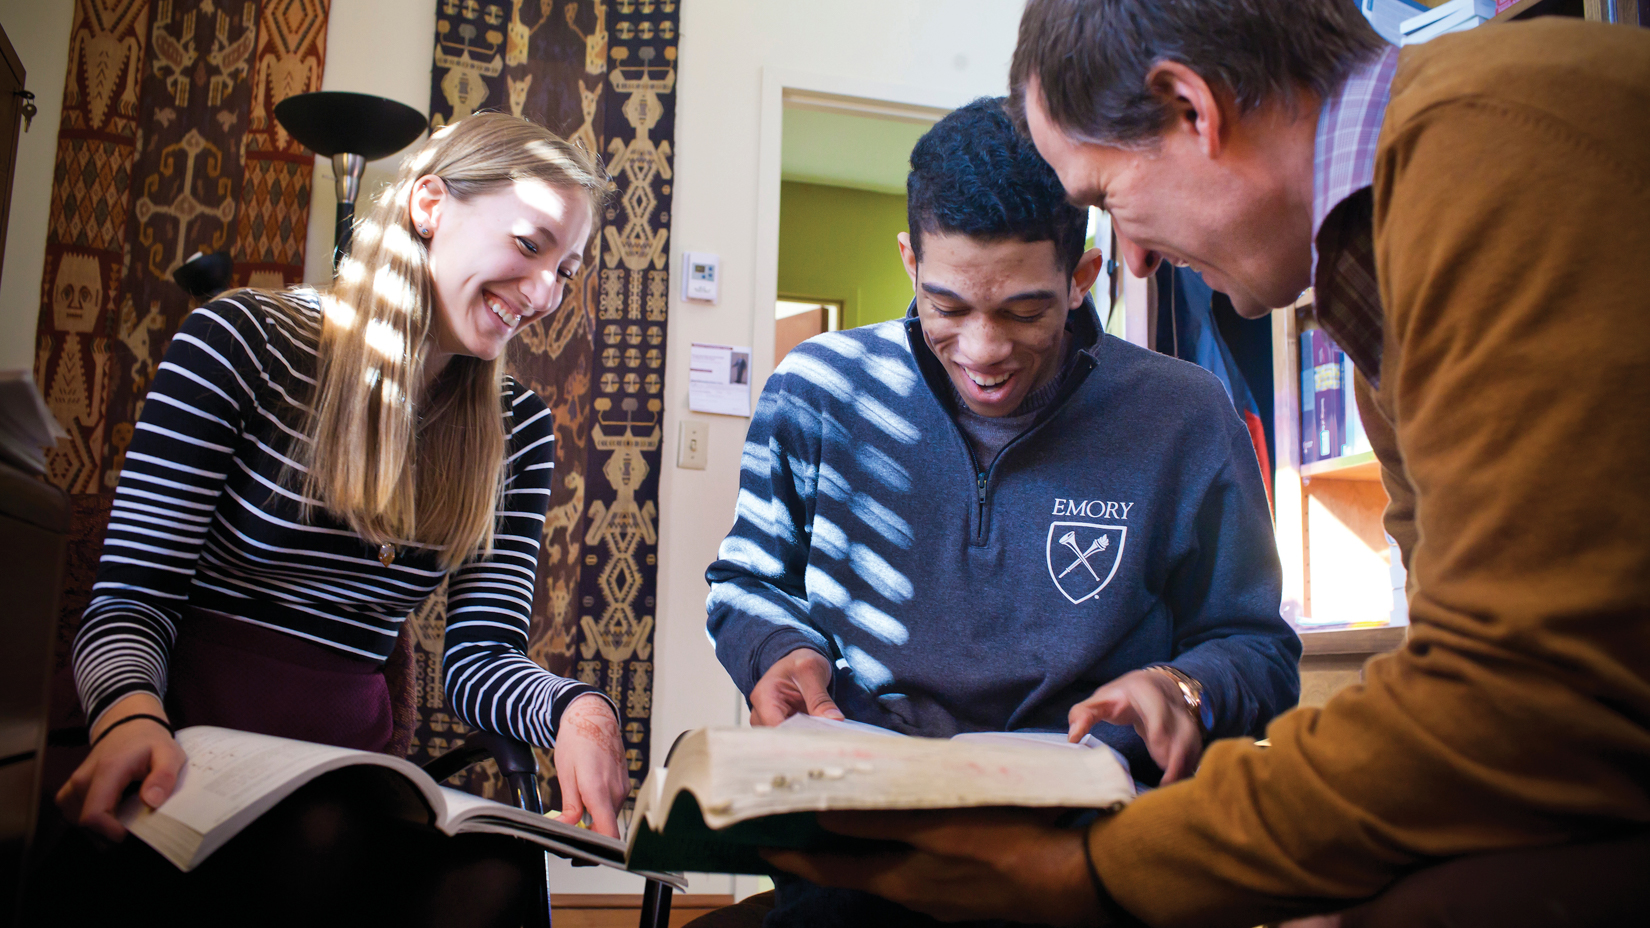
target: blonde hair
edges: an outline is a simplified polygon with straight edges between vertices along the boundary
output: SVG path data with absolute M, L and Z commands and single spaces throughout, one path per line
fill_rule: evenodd
M 500 113 L 479 113 L 444 127 L 403 163 L 393 186 L 386 189 L 354 232 L 350 255 L 342 261 L 334 285 L 324 294 L 316 392 L 306 434 L 311 437 L 302 492 L 373 544 L 418 544 L 438 548 L 441 567 L 449 571 L 479 551 L 490 554 L 506 472 L 504 354 L 492 361 L 455 355 L 428 388 L 421 387 L 436 297 L 427 241 L 415 232 L 408 207 L 415 182 L 428 174 L 441 178 L 452 197 L 462 202 L 524 179 L 538 180 L 558 189 L 582 193 L 595 211 L 607 193 L 608 175 L 591 154 L 531 122 Z

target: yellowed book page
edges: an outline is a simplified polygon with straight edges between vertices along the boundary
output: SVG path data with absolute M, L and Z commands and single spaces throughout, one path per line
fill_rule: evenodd
M 134 833 L 187 871 L 253 820 L 303 784 L 330 770 L 361 764 L 389 767 L 401 772 L 417 787 L 440 818 L 443 808 L 438 790 L 417 767 L 402 759 L 379 754 L 207 726 L 196 726 L 177 732 L 177 739 L 188 760 L 171 797 L 153 812 L 136 799 L 124 803 L 117 816 Z M 187 859 L 179 859 L 190 850 L 187 835 L 201 836 Z
M 686 787 L 697 797 L 707 825 L 714 829 L 770 814 L 837 809 L 935 809 L 997 806 L 1110 809 L 1126 803 L 1136 795 L 1132 779 L 1111 751 L 1062 749 L 1045 745 L 898 737 L 852 731 L 831 731 L 809 728 L 713 729 L 692 733 L 679 749 L 664 786 L 647 811 L 650 826 L 659 831 L 677 792 Z

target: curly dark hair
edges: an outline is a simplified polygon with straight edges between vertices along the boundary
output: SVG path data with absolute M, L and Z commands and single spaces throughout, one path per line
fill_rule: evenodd
M 923 233 L 960 234 L 987 241 L 1015 239 L 1027 242 L 1052 241 L 1058 261 L 1067 273 L 1073 272 L 1084 250 L 1087 222 L 1086 210 L 1069 203 L 1055 171 L 1045 162 L 1027 138 L 1016 131 L 1004 108 L 1004 98 L 982 97 L 948 114 L 918 141 L 910 157 L 911 171 L 907 180 L 908 227 L 913 250 L 920 260 Z

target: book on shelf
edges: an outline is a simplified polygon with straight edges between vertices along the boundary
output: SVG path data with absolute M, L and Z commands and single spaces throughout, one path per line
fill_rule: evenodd
M 1350 359 L 1322 328 L 1310 328 L 1300 332 L 1301 378 L 1301 465 L 1372 451 L 1357 405 L 1355 385 L 1355 369 Z
M 1448 1 L 1402 21 L 1400 27 L 1403 45 L 1421 44 L 1441 35 L 1474 27 L 1493 18 L 1497 11 L 1497 0 L 1448 0 Z
M 1335 618 L 1323 619 L 1302 616 L 1295 619 L 1292 623 L 1298 631 L 1315 631 L 1378 628 L 1386 627 L 1392 624 L 1390 617 L 1375 617 L 1360 619 Z
M 1307 333 L 1312 343 L 1314 400 L 1318 443 L 1316 450 L 1316 460 L 1324 460 L 1339 456 L 1344 440 L 1343 420 L 1345 405 L 1341 377 L 1341 358 L 1344 354 L 1325 330 L 1312 328 Z
M 55 446 L 59 439 L 69 437 L 49 410 L 31 372 L 24 370 L 0 371 L 0 459 L 31 473 L 42 474 L 46 471 L 46 450 Z
M 1443 35 L 1467 30 L 1481 25 L 1489 20 L 1467 13 L 1441 20 L 1426 28 L 1405 36 L 1403 44 L 1406 46 L 1422 44 Z
M 1074 745 L 1058 732 L 970 733 L 947 739 L 910 737 L 865 725 L 796 716 L 773 728 L 701 729 L 685 734 L 672 749 L 664 767 L 653 770 L 640 789 L 630 830 L 628 856 L 631 866 L 653 870 L 762 874 L 774 872 L 758 853 L 762 847 L 845 852 L 876 849 L 879 844 L 824 831 L 815 817 L 821 811 L 939 810 L 984 807 L 1015 807 L 1057 810 L 1117 810 L 1135 798 L 1136 786 L 1120 755 L 1092 737 Z
M 1341 380 L 1344 400 L 1342 417 L 1343 429 L 1343 444 L 1340 452 L 1342 456 L 1353 455 L 1371 451 L 1372 447 L 1362 424 L 1356 398 L 1355 377 L 1355 368 L 1349 356 L 1341 352 Z
M 1300 438 L 1300 464 L 1304 466 L 1318 461 L 1318 433 L 1315 396 L 1312 329 L 1302 331 L 1298 339 L 1300 358 L 1300 413 L 1301 417 Z
M 446 834 L 487 833 L 518 837 L 574 860 L 626 870 L 624 842 L 541 815 L 439 785 L 417 766 L 399 757 L 208 726 L 194 726 L 177 731 L 177 740 L 188 760 L 172 796 L 152 810 L 134 794 L 121 805 L 117 815 L 128 830 L 184 871 L 192 870 L 263 814 L 304 785 L 324 775 L 364 805 L 407 820 L 432 826 Z M 685 889 L 685 882 L 677 875 L 643 873 Z
M 1426 13 L 1429 8 L 1416 0 L 1359 0 L 1360 10 L 1382 38 L 1392 45 L 1401 45 L 1403 40 L 1402 23 L 1406 20 L 1417 15 Z

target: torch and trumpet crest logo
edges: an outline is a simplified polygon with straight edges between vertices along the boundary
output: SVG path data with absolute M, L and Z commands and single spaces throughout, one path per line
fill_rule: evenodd
M 1046 547 L 1046 559 L 1050 575 L 1056 587 L 1073 605 L 1092 598 L 1107 586 L 1116 574 L 1126 539 L 1127 527 L 1074 522 L 1055 522 L 1050 525 Z

